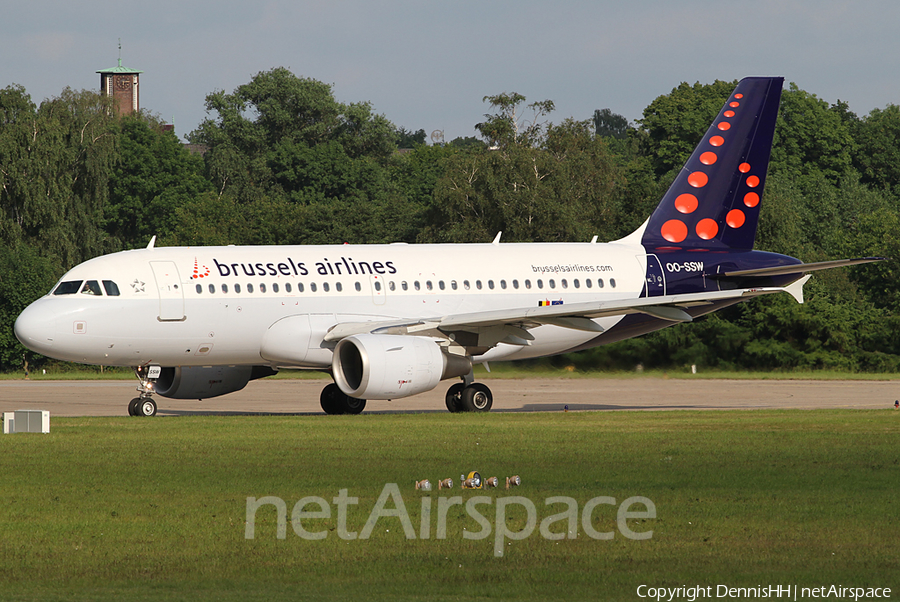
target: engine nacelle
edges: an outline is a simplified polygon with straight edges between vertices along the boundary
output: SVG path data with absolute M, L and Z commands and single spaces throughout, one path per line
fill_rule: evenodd
M 155 382 L 154 391 L 164 397 L 176 399 L 204 399 L 222 395 L 243 389 L 250 380 L 273 374 L 276 372 L 267 367 L 241 366 L 210 366 L 206 367 L 163 367 L 160 376 Z
M 438 344 L 430 338 L 411 336 L 361 334 L 342 339 L 335 348 L 332 365 L 334 379 L 339 388 L 349 396 L 361 399 L 398 399 L 434 389 L 442 379 L 468 374 L 472 367 L 471 363 L 467 358 L 443 353 Z

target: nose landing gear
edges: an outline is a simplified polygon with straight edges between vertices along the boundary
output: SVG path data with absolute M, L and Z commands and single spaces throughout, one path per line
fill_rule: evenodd
M 134 368 L 134 372 L 140 382 L 137 388 L 140 397 L 133 398 L 128 405 L 128 412 L 130 416 L 155 416 L 157 412 L 157 406 L 155 402 L 152 398 L 153 391 L 153 383 L 151 379 L 151 374 L 152 368 L 147 366 L 139 366 Z

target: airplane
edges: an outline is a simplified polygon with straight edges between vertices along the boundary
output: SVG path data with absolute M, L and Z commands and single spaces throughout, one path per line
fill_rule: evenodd
M 127 405 L 131 416 L 153 416 L 158 410 L 153 394 L 176 399 L 204 399 L 241 390 L 251 381 L 289 368 L 329 371 L 334 380 L 321 391 L 320 404 L 327 414 L 359 414 L 369 400 L 400 399 L 436 388 L 443 379 L 460 378 L 446 393 L 446 406 L 450 412 L 489 412 L 494 399 L 488 386 L 474 381 L 473 365 L 492 361 L 524 359 L 577 351 L 645 334 L 763 295 L 786 292 L 802 303 L 803 287 L 813 271 L 880 260 L 872 257 L 805 264 L 789 256 L 753 250 L 783 82 L 783 77 L 752 77 L 741 80 L 651 216 L 632 234 L 610 243 L 500 243 L 500 234 L 489 244 L 155 247 L 155 237 L 146 248 L 96 257 L 69 270 L 48 294 L 29 305 L 16 320 L 14 332 L 23 345 L 46 356 L 79 363 L 134 367 L 140 394 Z

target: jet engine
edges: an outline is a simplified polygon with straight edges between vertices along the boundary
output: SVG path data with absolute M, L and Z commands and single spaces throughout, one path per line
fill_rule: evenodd
M 431 390 L 443 379 L 467 375 L 472 367 L 470 360 L 465 357 L 444 353 L 435 340 L 425 337 L 394 335 L 361 334 L 342 339 L 335 348 L 332 363 L 333 375 L 336 383 L 343 393 L 351 397 L 362 399 L 398 399 Z
M 160 376 L 155 382 L 154 391 L 164 397 L 176 399 L 205 399 L 230 393 L 243 389 L 250 380 L 276 374 L 273 369 L 263 366 L 207 366 L 203 367 L 163 367 Z

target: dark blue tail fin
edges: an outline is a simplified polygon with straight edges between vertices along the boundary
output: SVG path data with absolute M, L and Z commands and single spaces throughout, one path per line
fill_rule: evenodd
M 782 88 L 783 78 L 754 78 L 741 80 L 649 220 L 641 242 L 647 250 L 664 249 L 749 250 L 753 248 Z

